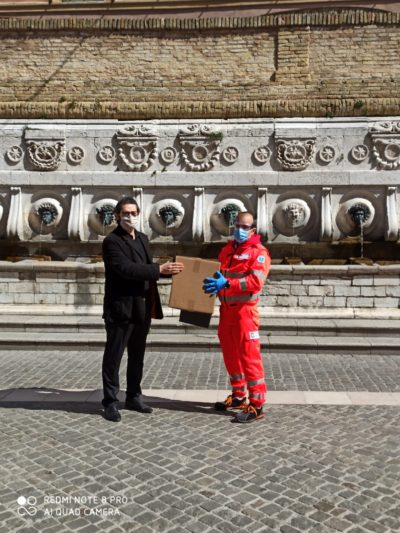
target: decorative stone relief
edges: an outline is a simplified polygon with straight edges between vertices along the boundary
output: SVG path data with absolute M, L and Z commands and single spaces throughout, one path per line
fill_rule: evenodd
M 397 212 L 397 187 L 387 187 L 386 196 L 387 225 L 385 236 L 385 240 L 390 241 L 397 241 L 399 238 L 399 218 Z
M 118 144 L 118 157 L 125 167 L 133 171 L 145 171 L 151 166 L 156 159 L 158 154 L 157 147 L 157 138 L 156 133 L 153 129 L 146 126 L 138 126 L 134 125 L 123 128 L 118 131 L 116 136 Z
M 232 146 L 228 147 L 222 151 L 221 157 L 225 163 L 230 164 L 234 164 L 232 163 L 236 162 L 239 156 L 239 151 L 236 147 Z
M 65 141 L 43 141 L 27 140 L 27 145 L 28 149 L 27 151 L 29 160 L 33 167 L 38 170 L 56 170 L 60 164 L 64 154 Z
M 205 231 L 205 227 L 204 219 L 205 221 L 204 212 L 205 207 L 204 192 L 204 188 L 200 187 L 196 187 L 194 190 L 194 206 L 192 228 L 192 232 L 193 240 L 199 242 L 203 240 Z
M 346 201 L 341 204 L 337 214 L 336 221 L 339 228 L 344 234 L 354 234 L 354 229 L 358 232 L 361 225 L 364 229 L 368 229 L 374 221 L 375 213 L 375 209 L 371 201 L 365 198 L 357 197 L 356 198 L 352 198 Z
M 181 147 L 181 157 L 184 164 L 187 169 L 193 171 L 207 171 L 214 167 L 220 156 L 220 147 L 222 136 L 221 132 L 215 131 L 211 126 L 205 125 L 193 125 L 180 129 L 178 137 Z
M 307 202 L 299 198 L 294 198 L 292 199 L 288 199 L 278 203 L 273 216 L 273 222 L 278 231 L 284 235 L 291 236 L 296 234 L 306 226 L 310 220 L 311 212 L 310 208 Z
M 72 164 L 78 164 L 82 162 L 85 156 L 85 152 L 84 149 L 78 146 L 73 146 L 68 152 L 68 158 Z
M 115 151 L 113 147 L 109 145 L 104 145 L 106 146 L 101 147 L 98 152 L 98 157 L 103 163 L 107 164 L 111 162 L 114 159 L 115 155 Z
M 393 138 L 389 139 L 375 138 L 373 140 L 374 144 L 373 145 L 372 152 L 373 158 L 378 165 L 379 168 L 391 170 L 398 168 L 400 165 L 400 135 L 398 139 Z
M 277 158 L 279 162 L 285 170 L 303 170 L 309 166 L 315 153 L 315 139 L 306 139 L 302 140 L 298 139 L 282 139 L 276 138 L 275 142 L 277 151 Z
M 158 233 L 161 235 L 169 235 L 174 233 L 181 227 L 185 212 L 184 207 L 180 201 L 176 199 L 164 199 L 155 203 L 151 211 L 149 219 L 150 226 Z
M 11 200 L 10 201 L 10 206 L 7 223 L 6 232 L 7 238 L 12 239 L 16 239 L 23 240 L 23 225 L 22 196 L 21 187 L 10 187 Z
M 268 234 L 268 225 L 267 200 L 268 188 L 258 188 L 258 192 L 257 215 L 257 233 L 261 235 L 262 237 L 267 238 Z
M 38 200 L 33 203 L 30 210 L 28 220 L 31 227 L 36 233 L 43 234 L 52 232 L 59 223 L 62 217 L 63 209 L 59 201 L 53 198 L 46 197 Z
M 106 198 L 108 199 L 102 199 L 96 202 L 93 206 L 89 215 L 88 222 L 89 226 L 99 235 L 104 235 L 108 234 L 111 230 L 115 228 L 116 222 L 114 215 L 114 209 L 117 202 L 115 199 Z
M 254 150 L 253 155 L 254 160 L 258 163 L 260 164 L 264 164 L 265 163 L 269 160 L 271 153 L 270 149 L 266 146 L 261 146 Z
M 244 211 L 248 210 L 245 205 L 241 200 L 233 198 L 229 198 L 219 202 L 214 206 L 211 217 L 211 224 L 220 235 L 228 236 L 232 234 L 233 227 L 238 213 Z
M 21 147 L 17 145 L 14 145 L 6 151 L 6 157 L 9 161 L 10 162 L 14 164 L 17 163 L 22 160 L 24 153 Z
M 353 147 L 350 152 L 351 156 L 356 162 L 359 162 L 363 161 L 368 157 L 369 153 L 369 148 L 364 144 L 360 144 Z
M 333 233 L 332 214 L 332 187 L 323 187 L 321 193 L 321 226 L 320 237 L 321 241 L 331 241 Z
M 167 165 L 171 164 L 175 161 L 177 156 L 177 152 L 175 148 L 173 147 L 166 147 L 166 148 L 162 150 L 160 154 L 160 158 L 163 163 Z
M 328 163 L 332 162 L 336 154 L 336 152 L 335 148 L 331 145 L 325 145 L 319 150 L 318 155 L 322 162 L 327 163 Z
M 69 217 L 68 224 L 68 237 L 73 240 L 84 240 L 83 208 L 83 204 L 82 189 L 79 187 L 71 187 L 71 204 Z
M 392 121 L 384 121 L 371 124 L 369 131 L 370 131 L 373 144 L 372 151 L 372 156 L 373 160 L 380 169 L 392 170 L 398 168 L 400 165 L 400 122 Z

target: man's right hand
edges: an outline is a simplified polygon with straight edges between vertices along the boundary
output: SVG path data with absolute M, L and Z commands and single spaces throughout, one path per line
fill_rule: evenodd
M 181 272 L 183 272 L 182 271 L 184 267 L 183 263 L 176 262 L 172 262 L 168 261 L 160 266 L 160 274 L 167 275 L 175 275 Z

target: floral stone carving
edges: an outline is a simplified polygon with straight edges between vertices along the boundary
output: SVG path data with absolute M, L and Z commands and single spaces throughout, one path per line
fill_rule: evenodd
M 285 170 L 303 170 L 309 166 L 315 153 L 315 139 L 307 139 L 303 140 L 297 139 L 280 139 L 278 138 L 275 140 L 277 152 L 277 158 L 279 162 Z
M 27 140 L 27 145 L 28 149 L 27 151 L 29 160 L 35 169 L 40 170 L 53 170 L 57 169 L 61 162 L 64 153 L 65 141 L 43 141 Z
M 22 160 L 24 153 L 21 147 L 17 145 L 14 145 L 6 151 L 6 156 L 8 160 L 12 163 L 17 163 Z
M 85 156 L 85 152 L 84 149 L 78 146 L 73 146 L 68 152 L 68 157 L 71 163 L 76 164 L 77 164 L 81 163 Z
M 222 136 L 221 132 L 216 132 L 213 128 L 207 125 L 192 125 L 180 130 L 179 135 L 179 140 L 182 148 L 181 155 L 182 160 L 186 168 L 192 171 L 207 171 L 214 167 L 220 156 L 220 147 Z
M 118 156 L 123 165 L 130 170 L 137 171 L 145 171 L 151 166 L 156 159 L 158 154 L 157 147 L 157 137 L 154 130 L 145 126 L 138 126 L 134 125 L 123 128 L 118 131 L 116 136 L 118 145 Z
M 397 169 L 400 165 L 400 122 L 390 121 L 385 122 L 378 122 L 371 125 L 370 131 L 373 144 L 372 149 L 372 159 L 380 169 L 385 169 L 390 170 Z

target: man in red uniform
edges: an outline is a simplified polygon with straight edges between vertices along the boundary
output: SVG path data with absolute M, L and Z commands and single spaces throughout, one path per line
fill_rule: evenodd
M 213 277 L 205 278 L 203 288 L 204 292 L 218 295 L 221 302 L 218 334 L 226 367 L 232 388 L 232 394 L 228 396 L 224 402 L 218 402 L 214 405 L 216 410 L 240 409 L 232 421 L 240 423 L 248 423 L 264 417 L 262 407 L 265 401 L 266 387 L 264 372 L 260 350 L 258 300 L 270 269 L 271 259 L 268 251 L 261 243 L 260 237 L 256 232 L 253 215 L 249 212 L 242 212 L 237 215 L 234 233 L 234 240 L 229 241 L 221 251 L 218 258 L 221 264 L 221 271 L 216 272 Z M 249 404 L 246 397 L 246 389 L 249 396 Z

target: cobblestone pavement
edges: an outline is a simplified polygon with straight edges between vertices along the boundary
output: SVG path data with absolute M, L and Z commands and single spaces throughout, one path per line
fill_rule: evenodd
M 230 423 L 230 416 L 214 412 L 209 405 L 190 402 L 164 401 L 149 415 L 122 411 L 123 421 L 117 425 L 104 421 L 96 404 L 0 404 L 0 532 L 116 532 L 120 531 L 194 533 L 274 532 L 291 533 L 303 532 L 324 533 L 341 531 L 355 533 L 398 531 L 400 520 L 399 494 L 400 490 L 400 411 L 398 407 L 370 406 L 288 406 L 266 405 L 264 420 L 245 426 Z M 270 356 L 268 363 L 270 388 L 342 390 L 341 377 L 352 390 L 396 390 L 400 361 L 393 357 L 310 356 Z M 39 386 L 57 388 L 100 388 L 99 369 L 101 354 L 94 352 L 26 352 L 10 351 L 0 353 L 0 389 Z M 145 386 L 156 388 L 227 388 L 226 378 L 219 356 L 214 354 L 164 354 L 148 354 Z
M 316 355 L 312 354 L 292 355 L 279 354 L 264 356 L 267 384 L 270 390 L 360 391 L 381 392 L 400 392 L 400 360 L 399 356 L 347 355 Z M 0 352 L 0 389 L 15 387 L 35 387 L 96 389 L 101 387 L 101 378 L 100 374 L 102 353 L 97 351 L 4 351 Z M 147 352 L 143 388 L 193 389 L 225 389 L 229 388 L 225 370 L 220 353 L 164 353 Z M 124 357 L 121 372 L 121 378 L 125 372 L 126 357 Z

